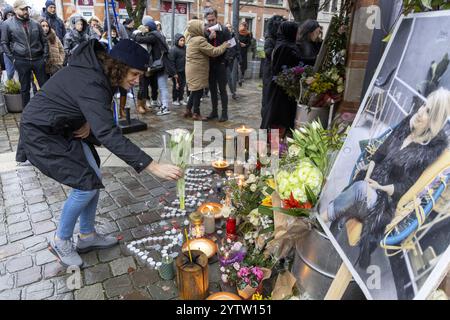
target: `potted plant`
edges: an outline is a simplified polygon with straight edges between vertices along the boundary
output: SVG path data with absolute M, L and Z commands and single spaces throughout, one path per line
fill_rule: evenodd
M 3 86 L 2 87 L 2 94 L 3 92 L 5 98 L 5 102 L 8 112 L 14 113 L 23 112 L 22 97 L 20 91 L 21 87 L 19 82 L 13 79 L 10 80 L 7 80 Z

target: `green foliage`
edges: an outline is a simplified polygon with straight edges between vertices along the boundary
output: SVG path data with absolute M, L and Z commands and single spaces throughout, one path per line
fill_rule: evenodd
M 20 94 L 20 91 L 21 87 L 19 82 L 13 79 L 5 81 L 5 82 L 2 86 L 1 90 L 3 94 Z
M 406 14 L 414 12 L 422 12 L 442 10 L 446 10 L 450 9 L 450 1 L 448 0 L 403 0 L 403 13 Z

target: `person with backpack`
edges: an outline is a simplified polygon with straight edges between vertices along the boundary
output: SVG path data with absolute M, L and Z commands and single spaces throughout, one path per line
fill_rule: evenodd
M 169 105 L 169 94 L 167 81 L 169 77 L 178 77 L 172 63 L 169 58 L 169 49 L 165 37 L 157 29 L 156 23 L 152 20 L 148 20 L 145 25 L 149 28 L 149 32 L 145 33 L 139 33 L 135 35 L 136 42 L 142 44 L 142 43 L 147 44 L 150 56 L 148 76 L 153 75 L 157 77 L 158 86 L 161 97 L 161 107 L 157 114 L 159 116 L 170 114 Z M 145 100 L 138 100 L 139 105 L 138 106 L 139 110 L 145 109 Z

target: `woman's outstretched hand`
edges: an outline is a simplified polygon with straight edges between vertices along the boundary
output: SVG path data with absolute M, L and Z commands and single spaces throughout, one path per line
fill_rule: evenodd
M 163 179 L 170 180 L 176 180 L 180 179 L 183 175 L 184 173 L 182 169 L 176 166 L 169 164 L 160 164 L 154 161 L 145 169 L 147 170 L 156 176 Z

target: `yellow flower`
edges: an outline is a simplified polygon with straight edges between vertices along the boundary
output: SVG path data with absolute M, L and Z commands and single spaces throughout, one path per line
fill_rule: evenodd
M 268 207 L 272 207 L 272 197 L 270 196 L 266 196 L 268 197 L 264 198 L 261 204 L 264 206 Z
M 263 296 L 261 294 L 257 293 L 255 293 L 254 295 L 253 293 L 252 300 L 263 300 Z
M 267 182 L 267 184 L 270 188 L 275 189 L 275 183 L 274 179 L 268 179 Z

